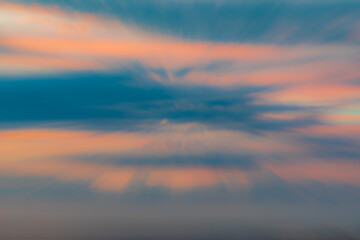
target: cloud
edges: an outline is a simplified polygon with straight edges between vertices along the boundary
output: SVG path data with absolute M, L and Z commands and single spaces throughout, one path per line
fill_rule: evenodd
M 294 182 L 305 182 L 318 181 L 327 184 L 348 184 L 358 186 L 360 185 L 360 179 L 358 173 L 360 166 L 359 162 L 351 162 L 341 161 L 337 162 L 321 161 L 311 161 L 313 162 L 282 164 L 270 164 L 265 166 L 280 177 L 287 181 Z
M 348 35 L 354 32 L 357 27 L 356 23 L 359 19 L 358 12 L 360 7 L 358 1 L 352 0 L 341 1 L 337 0 L 325 1 L 309 1 L 305 0 L 295 1 L 280 0 L 276 1 L 263 0 L 251 1 L 235 1 L 231 0 L 219 1 L 166 1 L 152 0 L 144 2 L 140 0 L 127 0 L 119 2 L 110 0 L 99 1 L 95 0 L 90 0 L 85 3 L 81 1 L 69 0 L 59 2 L 39 0 L 33 1 L 24 0 L 16 2 L 29 3 L 36 3 L 44 5 L 60 4 L 64 8 L 118 17 L 122 21 L 134 23 L 148 29 L 194 40 L 222 42 L 245 42 L 295 44 L 307 42 L 314 43 L 331 43 L 348 42 Z
M 207 84 L 217 86 L 250 85 L 259 86 L 275 85 L 286 86 L 297 86 L 307 84 L 336 84 L 349 82 L 360 78 L 360 72 L 356 67 L 359 63 L 356 61 L 347 61 L 311 60 L 306 62 L 284 63 L 276 64 L 268 62 L 263 64 L 251 64 L 249 61 L 244 64 L 233 62 L 227 66 L 222 66 L 213 70 L 207 69 L 198 69 L 194 68 L 185 72 L 179 76 L 178 81 L 182 81 L 189 84 L 195 83 L 202 84 Z M 335 55 L 329 59 L 340 57 Z
M 37 78 L 33 77 L 18 79 L 9 78 L 0 82 L 0 104 L 3 111 L 0 121 L 4 127 L 8 124 L 28 126 L 42 123 L 63 125 L 67 123 L 82 127 L 93 128 L 101 130 L 112 129 L 135 129 L 141 126 L 149 125 L 167 119 L 171 122 L 180 123 L 198 122 L 224 128 L 242 129 L 248 131 L 255 131 L 263 129 L 281 129 L 311 124 L 315 121 L 311 117 L 288 120 L 279 122 L 257 117 L 263 113 L 288 111 L 299 109 L 298 107 L 265 104 L 261 105 L 253 105 L 254 99 L 251 95 L 264 89 L 259 88 L 244 88 L 222 89 L 198 86 L 176 86 L 160 84 L 153 80 L 144 69 L 138 67 L 119 74 L 113 73 L 106 74 L 96 73 L 70 74 L 44 78 Z
M 112 71 L 137 66 L 134 70 L 145 72 L 143 78 L 150 78 L 163 84 L 208 85 L 219 87 L 270 86 L 266 92 L 260 92 L 255 98 L 260 101 L 283 105 L 318 106 L 341 104 L 346 101 L 356 100 L 359 93 L 357 84 L 360 74 L 356 67 L 358 63 L 359 48 L 355 45 L 346 44 L 318 45 L 311 44 L 291 45 L 203 41 L 186 39 L 168 34 L 146 30 L 137 25 L 101 15 L 77 12 L 52 6 L 30 5 L 2 2 L 0 11 L 6 13 L 0 20 L 0 24 L 4 29 L 0 43 L 1 47 L 8 50 L 0 54 L 0 70 L 3 76 L 13 74 L 22 77 L 25 73 L 36 77 L 39 73 L 58 75 L 62 72 L 83 71 Z M 195 113 L 189 109 L 178 109 L 177 114 L 190 117 Z M 200 109 L 199 105 L 195 107 L 197 114 L 209 106 L 203 101 Z M 114 112 L 97 109 L 105 116 Z M 213 115 L 225 115 L 220 110 Z M 169 116 L 163 115 L 163 118 L 172 118 L 170 111 Z M 186 104 L 181 98 L 179 105 Z M 167 100 L 173 96 L 166 96 Z M 321 91 L 321 95 L 316 94 Z
M 321 85 L 312 85 L 302 86 L 287 88 L 269 93 L 264 94 L 258 97 L 267 102 L 271 102 L 281 104 L 297 104 L 307 106 L 324 106 L 340 104 L 345 104 L 343 103 L 358 101 L 360 94 L 360 86 L 348 84 L 340 85 L 325 84 Z
M 210 187 L 215 186 L 221 183 L 227 185 L 230 189 L 232 185 L 238 185 L 247 186 L 251 184 L 248 178 L 248 173 L 239 169 L 229 169 L 225 170 L 221 169 L 193 168 L 194 169 L 189 168 L 185 169 L 179 168 L 167 169 L 161 168 L 151 171 L 149 174 L 149 176 L 146 181 L 146 185 L 151 187 L 158 186 L 168 187 L 174 191 L 182 191 L 202 187 Z
M 354 0 L 277 0 L 196 0 L 125 0 L 119 1 L 101 0 L 50 0 L 0 0 L 0 207 L 3 211 L 0 220 L 0 238 L 90 238 L 102 239 L 137 238 L 175 239 L 186 236 L 190 239 L 264 238 L 268 237 L 314 239 L 338 236 L 344 238 L 351 227 L 358 223 L 360 138 L 360 92 L 359 3 Z
M 302 152 L 301 146 L 294 146 L 295 140 L 286 135 L 268 133 L 264 135 L 255 135 L 240 131 L 213 129 L 203 126 L 189 128 L 181 124 L 173 126 L 175 128 L 169 131 L 167 127 L 159 127 L 157 131 L 119 132 L 106 132 L 71 130 L 39 129 L 24 129 L 4 130 L 0 132 L 3 157 L 2 164 L 17 162 L 62 158 L 92 162 L 115 164 L 122 166 L 136 165 L 141 166 L 201 166 L 199 165 L 233 167 L 254 167 L 253 161 L 254 153 L 268 154 L 285 153 L 292 154 Z M 16 155 L 12 154 L 17 149 L 22 149 L 21 153 Z
M 128 133 L 124 132 L 106 133 L 101 132 L 40 129 L 6 130 L 0 132 L 2 159 L 0 163 L 1 176 L 21 178 L 52 178 L 59 181 L 75 183 L 87 183 L 91 190 L 103 192 L 124 192 L 132 186 L 141 184 L 150 188 L 161 187 L 177 192 L 189 191 L 199 188 L 209 188 L 224 186 L 230 191 L 236 191 L 269 181 L 276 181 L 269 171 L 286 181 L 300 183 L 311 181 L 316 181 L 328 184 L 345 184 L 357 187 L 360 183 L 356 175 L 359 153 L 356 157 L 348 156 L 351 146 L 354 150 L 359 145 L 352 140 L 334 138 L 302 139 L 290 134 L 268 133 L 263 136 L 255 136 L 248 133 L 233 131 L 215 130 L 194 126 L 175 125 L 165 127 L 151 133 L 146 132 Z M 332 156 L 331 160 L 327 155 Z
M 255 161 L 254 152 L 258 154 L 285 153 L 295 153 L 301 150 L 290 143 L 288 139 L 274 138 L 270 141 L 268 137 L 255 136 L 242 132 L 218 130 L 211 130 L 204 126 L 190 125 L 166 125 L 153 132 L 138 132 L 134 133 L 120 132 L 103 132 L 45 129 L 28 129 L 6 130 L 0 132 L 0 150 L 2 154 L 2 159 L 0 163 L 0 171 L 2 176 L 21 178 L 27 177 L 34 178 L 51 178 L 65 182 L 73 182 L 88 183 L 90 189 L 103 192 L 123 192 L 133 183 L 140 182 L 149 187 L 162 187 L 176 191 L 188 191 L 198 188 L 204 187 L 208 188 L 223 185 L 232 190 L 251 185 L 250 176 L 257 173 L 259 169 Z
M 358 55 L 358 47 L 344 44 L 331 46 L 306 45 L 284 46 L 277 44 L 263 44 L 228 42 L 216 42 L 209 40 L 188 40 L 165 33 L 153 32 L 134 24 L 127 23 L 115 18 L 105 17 L 101 15 L 89 14 L 66 10 L 56 7 L 46 7 L 39 5 L 27 5 L 3 2 L 0 6 L 0 10 L 4 13 L 0 21 L 3 31 L 0 46 L 14 51 L 0 55 L 0 61 L 3 74 L 19 74 L 29 72 L 51 72 L 87 69 L 114 69 L 122 67 L 132 61 L 137 61 L 149 68 L 160 68 L 170 72 L 193 66 L 197 64 L 207 64 L 215 61 L 222 62 L 236 61 L 241 64 L 246 61 L 247 68 L 262 64 L 285 63 L 293 61 L 308 61 L 312 59 L 327 58 L 331 60 L 342 58 L 353 58 Z M 218 85 L 225 81 L 219 79 Z

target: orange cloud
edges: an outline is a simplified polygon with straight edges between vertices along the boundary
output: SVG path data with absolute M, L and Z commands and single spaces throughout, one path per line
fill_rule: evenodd
M 246 170 L 226 168 L 194 167 L 185 166 L 170 167 L 165 164 L 163 167 L 139 167 L 134 164 L 123 167 L 83 161 L 68 160 L 67 156 L 74 158 L 79 154 L 116 154 L 121 162 L 122 156 L 153 156 L 171 156 L 175 154 L 200 154 L 212 151 L 243 154 L 255 154 L 260 155 L 272 153 L 283 154 L 289 153 L 294 154 L 301 153 L 306 149 L 285 135 L 264 132 L 262 136 L 255 136 L 244 133 L 233 131 L 208 130 L 202 126 L 188 124 L 180 125 L 173 125 L 166 123 L 162 123 L 163 129 L 153 133 L 104 133 L 89 131 L 79 131 L 48 129 L 28 129 L 0 131 L 0 174 L 4 176 L 21 177 L 36 177 L 41 178 L 50 177 L 61 181 L 80 182 L 86 182 L 95 191 L 107 191 L 122 192 L 133 182 L 141 181 L 149 187 L 161 186 L 176 191 L 185 191 L 201 187 L 212 187 L 220 184 L 226 186 L 230 189 L 251 186 L 251 178 L 258 174 L 258 170 Z M 264 168 L 269 169 L 281 177 L 290 181 L 297 181 L 309 179 L 324 181 L 338 181 L 357 185 L 358 178 L 354 177 L 355 171 L 351 170 L 348 175 L 344 173 L 353 168 L 357 171 L 359 166 L 348 163 L 336 165 L 331 162 L 323 165 L 317 163 L 273 165 L 267 164 Z M 319 126 L 317 132 L 323 132 L 327 134 L 329 130 Z M 355 127 L 346 126 L 347 132 L 354 132 Z M 336 172 L 338 168 L 343 169 L 344 175 Z M 331 129 L 335 134 L 344 131 Z
M 356 162 L 333 162 L 329 161 L 325 162 L 317 161 L 313 162 L 294 163 L 284 164 L 269 164 L 265 165 L 267 169 L 273 172 L 281 178 L 287 181 L 292 182 L 317 181 L 322 182 L 327 184 L 342 183 L 358 186 L 360 186 L 360 163 Z
M 186 61 L 196 62 L 218 60 L 237 60 L 260 61 L 268 61 L 272 59 L 271 55 L 288 55 L 286 50 L 280 47 L 272 46 L 260 46 L 227 44 L 221 44 L 201 43 L 173 41 L 130 41 L 122 39 L 105 39 L 101 37 L 93 38 L 82 38 L 78 39 L 59 37 L 29 36 L 17 35 L 3 36 L 0 41 L 0 45 L 10 48 L 38 53 L 66 56 L 87 56 L 110 57 L 145 60 L 145 62 L 151 59 L 160 60 L 160 62 L 164 60 L 171 59 L 184 63 Z
M 344 57 L 355 56 L 360 51 L 356 47 L 346 46 L 302 46 L 284 47 L 272 45 L 254 45 L 248 44 L 199 42 L 187 41 L 162 34 L 152 33 L 133 25 L 126 24 L 116 19 L 107 19 L 97 15 L 74 12 L 67 12 L 57 7 L 43 7 L 39 5 L 29 5 L 0 3 L 0 26 L 2 30 L 2 36 L 0 40 L 0 46 L 25 53 L 23 56 L 7 54 L 0 62 L 1 65 L 12 65 L 18 72 L 22 72 L 29 59 L 35 59 L 29 67 L 41 72 L 46 68 L 69 70 L 86 69 L 117 68 L 116 61 L 121 60 L 135 60 L 151 67 L 161 67 L 170 71 L 196 64 L 206 64 L 213 61 L 234 61 L 251 63 L 255 66 L 260 63 L 272 64 L 274 62 L 313 58 Z M 284 81 L 289 73 L 267 73 L 255 74 L 251 76 L 244 75 L 251 82 Z M 40 56 L 50 56 L 59 60 L 44 59 L 52 61 L 44 61 Z M 316 77 L 317 73 L 310 73 L 308 77 L 312 78 Z M 224 78 L 223 83 L 235 80 Z
M 142 173 L 144 183 L 149 187 L 162 186 L 170 189 L 174 191 L 182 191 L 189 190 L 201 187 L 212 187 L 220 184 L 224 184 L 230 189 L 241 186 L 249 186 L 250 182 L 248 178 L 248 173 L 241 170 L 231 170 L 233 169 L 224 170 L 204 168 L 156 168 L 127 167 L 122 167 L 84 162 L 77 162 L 62 160 L 50 160 L 48 161 L 34 161 L 23 163 L 16 163 L 5 165 L 0 165 L 0 172 L 3 176 L 20 177 L 53 178 L 61 181 L 70 182 L 88 182 L 91 189 L 101 192 L 122 192 L 127 189 L 130 183 L 135 180 L 142 180 L 136 177 L 136 173 Z
M 225 170 L 221 169 L 199 168 L 160 168 L 151 170 L 147 179 L 146 184 L 149 186 L 160 186 L 169 188 L 176 191 L 181 191 L 188 190 L 200 187 L 209 187 L 214 186 L 218 184 L 224 184 L 230 186 L 233 184 L 240 184 L 246 186 L 250 184 L 247 173 L 241 170 Z
M 343 124 L 360 124 L 360 114 L 338 114 L 334 113 L 332 114 L 322 114 L 320 117 L 323 121 L 332 123 Z
M 290 49 L 285 47 L 267 45 L 229 44 L 215 44 L 204 42 L 195 42 L 171 41 L 164 39 L 155 41 L 151 40 L 137 41 L 114 37 L 110 39 L 101 37 L 81 38 L 71 38 L 59 36 L 54 37 L 38 36 L 9 35 L 3 37 L 0 41 L 0 45 L 9 48 L 41 54 L 49 54 L 59 56 L 87 57 L 118 58 L 123 59 L 138 60 L 146 64 L 158 67 L 184 67 L 189 65 L 209 62 L 217 60 L 230 61 L 244 61 L 258 63 L 296 59 L 307 57 L 312 57 L 317 54 L 323 54 L 324 49 L 317 50 L 310 47 L 294 47 Z M 252 75 L 249 80 L 250 82 L 252 77 L 255 81 L 269 81 L 268 78 L 263 79 L 263 75 Z M 174 66 L 169 66 L 167 62 L 170 59 L 174 61 Z M 279 79 L 286 78 L 287 74 L 285 72 Z M 308 76 L 313 78 L 315 76 Z
M 24 161 L 48 158 L 66 155 L 104 153 L 119 153 L 128 151 L 146 145 L 149 139 L 144 136 L 140 136 L 136 134 L 128 133 L 109 133 L 105 134 L 97 132 L 87 131 L 46 130 L 36 129 L 27 129 L 25 130 L 9 130 L 0 132 L 0 151 L 2 159 L 1 158 L 0 165 L 5 164 L 9 162 Z
M 157 132 L 149 133 L 138 132 L 134 133 L 119 132 L 109 133 L 90 131 L 80 131 L 45 129 L 24 129 L 0 131 L 0 151 L 2 158 L 0 165 L 9 162 L 50 159 L 66 156 L 85 154 L 117 154 L 119 157 L 124 156 L 144 157 L 145 156 L 170 156 L 176 154 L 182 155 L 185 154 L 203 154 L 210 151 L 215 152 L 220 152 L 244 154 L 249 154 L 253 152 L 270 153 L 279 152 L 298 152 L 302 149 L 294 145 L 292 141 L 285 136 L 265 132 L 263 136 L 255 136 L 238 131 L 216 130 L 210 130 L 203 126 L 183 124 L 176 125 L 168 124 L 162 124 Z
M 0 54 L 0 72 L 7 73 L 15 73 L 19 71 L 18 67 L 23 65 L 22 72 L 38 72 L 36 71 L 49 72 L 63 70 L 85 70 L 89 69 L 98 70 L 106 68 L 98 62 L 93 60 L 87 59 L 77 59 L 60 57 L 42 56 L 37 56 L 14 54 Z
M 52 159 L 50 160 L 38 161 L 31 161 L 19 163 L 5 164 L 0 164 L 0 172 L 3 176 L 20 177 L 53 178 L 61 181 L 72 182 L 89 182 L 91 188 L 97 191 L 108 191 L 121 192 L 126 189 L 127 184 L 131 181 L 136 169 L 127 167 L 123 168 L 91 163 L 81 162 L 61 161 Z
M 191 83 L 206 84 L 223 86 L 236 84 L 249 85 L 267 85 L 282 84 L 295 85 L 307 83 L 313 83 L 317 84 L 321 83 L 331 83 L 335 84 L 341 82 L 352 80 L 360 77 L 360 71 L 358 67 L 359 63 L 354 62 L 327 61 L 313 62 L 302 64 L 274 66 L 269 69 L 266 65 L 264 69 L 246 70 L 241 71 L 237 70 L 238 66 L 235 64 L 234 71 L 217 71 L 191 72 L 184 77 L 184 81 Z
M 150 187 L 155 186 L 162 186 L 177 191 L 189 190 L 200 187 L 209 187 L 224 183 L 229 189 L 238 186 L 248 186 L 250 183 L 248 174 L 252 174 L 250 170 L 246 171 L 238 169 L 217 169 L 206 167 L 170 167 L 165 164 L 163 167 L 138 167 L 134 164 L 128 167 L 114 166 L 104 164 L 70 160 L 75 159 L 77 155 L 113 154 L 119 157 L 120 163 L 122 157 L 172 156 L 180 154 L 202 154 L 210 151 L 245 154 L 256 152 L 260 153 L 283 152 L 296 152 L 300 150 L 287 139 L 281 139 L 281 136 L 263 136 L 251 136 L 245 133 L 233 131 L 209 130 L 202 126 L 195 124 L 172 125 L 168 123 L 163 123 L 157 132 L 150 133 L 125 133 L 121 132 L 109 133 L 104 133 L 92 131 L 82 131 L 47 129 L 24 129 L 0 131 L 0 174 L 4 176 L 23 177 L 50 177 L 63 181 L 88 182 L 90 187 L 96 191 L 110 191 L 121 192 L 125 190 L 130 182 L 137 178 L 136 176 L 142 176 L 145 184 Z
M 338 136 L 355 138 L 359 138 L 360 134 L 360 125 L 350 125 L 352 124 L 347 125 L 335 124 L 337 125 L 329 124 L 327 125 L 323 125 L 313 126 L 302 128 L 298 128 L 294 130 L 298 133 L 309 135 L 324 136 Z
M 309 85 L 307 86 L 299 86 L 291 88 L 288 88 L 281 90 L 275 92 L 258 95 L 258 97 L 266 102 L 269 102 L 285 104 L 308 105 L 319 106 L 333 105 L 340 102 L 347 101 L 356 100 L 360 98 L 360 86 L 342 85 Z
M 302 119 L 308 116 L 309 116 L 309 114 L 305 112 L 288 112 L 284 113 L 267 113 L 259 115 L 259 118 L 271 119 L 276 120 L 289 120 Z

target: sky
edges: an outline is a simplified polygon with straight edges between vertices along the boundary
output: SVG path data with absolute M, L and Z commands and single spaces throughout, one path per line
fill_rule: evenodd
M 360 2 L 355 0 L 63 0 L 0 0 L 0 238 L 7 240 L 194 239 L 360 239 Z

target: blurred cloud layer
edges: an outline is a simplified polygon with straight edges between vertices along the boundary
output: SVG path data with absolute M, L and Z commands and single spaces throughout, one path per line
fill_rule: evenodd
M 348 0 L 315 1 L 299 0 L 294 1 L 174 0 L 124 0 L 4 1 L 0 2 L 0 180 L 0 239 L 116 239 L 120 238 L 155 239 L 355 239 L 359 238 L 360 161 L 360 2 Z

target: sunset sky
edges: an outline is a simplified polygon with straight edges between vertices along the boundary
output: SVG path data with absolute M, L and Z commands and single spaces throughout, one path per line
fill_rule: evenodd
M 360 1 L 355 0 L 63 0 L 0 0 L 0 240 L 154 239 L 360 239 Z

